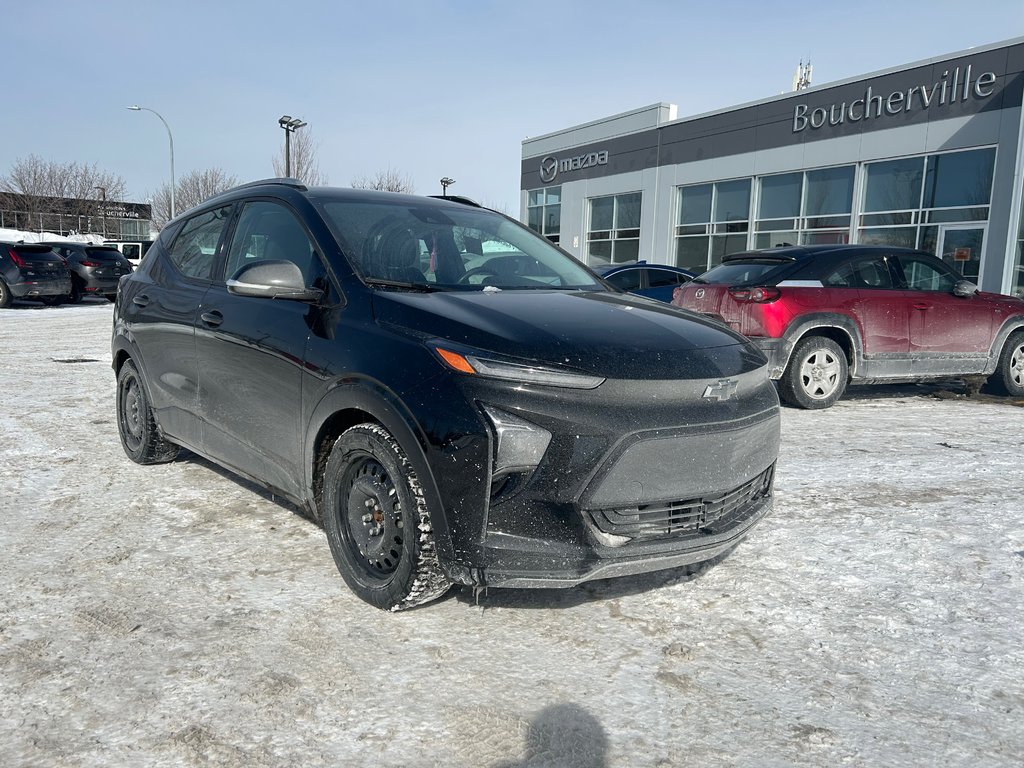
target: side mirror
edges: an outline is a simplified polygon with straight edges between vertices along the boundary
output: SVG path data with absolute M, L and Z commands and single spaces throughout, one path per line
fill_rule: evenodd
M 265 298 L 312 302 L 318 301 L 323 296 L 323 290 L 306 287 L 302 273 L 297 265 L 288 260 L 267 260 L 244 266 L 237 271 L 226 283 L 229 292 L 236 295 Z
M 978 292 L 978 286 L 971 282 L 966 280 L 960 280 L 955 283 L 952 293 L 958 297 L 969 298 Z

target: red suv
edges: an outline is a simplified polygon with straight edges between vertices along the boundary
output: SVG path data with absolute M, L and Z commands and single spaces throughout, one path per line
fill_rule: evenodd
M 753 340 L 768 355 L 770 376 L 779 382 L 780 396 L 789 404 L 810 409 L 829 407 L 842 396 L 848 383 L 888 383 L 962 377 L 988 377 L 991 386 L 1013 396 L 1024 396 L 1024 299 L 981 292 L 942 261 L 924 252 L 884 246 L 790 246 L 726 256 L 722 263 L 675 290 L 672 304 L 717 318 Z

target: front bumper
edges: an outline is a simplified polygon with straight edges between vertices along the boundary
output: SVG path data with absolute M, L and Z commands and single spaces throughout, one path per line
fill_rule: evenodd
M 781 379 L 792 351 L 793 345 L 784 338 L 750 337 L 750 341 L 768 358 L 768 375 L 770 379 L 775 380 Z
M 441 542 L 442 566 L 453 581 L 476 586 L 567 587 L 589 580 L 677 567 L 710 560 L 734 547 L 771 508 L 773 469 L 779 447 L 779 414 L 777 393 L 761 368 L 731 377 L 739 382 L 735 396 L 723 402 L 704 396 L 710 380 L 608 381 L 598 389 L 582 392 L 520 387 L 513 391 L 485 380 L 463 393 L 472 402 L 499 408 L 552 433 L 550 444 L 537 468 L 508 478 L 496 478 L 490 473 L 496 444 L 486 429 L 473 435 L 450 432 L 438 451 L 427 452 L 444 513 L 447 541 Z M 432 402 L 454 402 L 430 387 Z

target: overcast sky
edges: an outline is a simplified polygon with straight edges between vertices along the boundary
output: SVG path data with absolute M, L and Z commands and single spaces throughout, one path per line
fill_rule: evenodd
M 0 173 L 6 173 L 15 159 L 32 154 L 58 161 L 93 162 L 126 178 L 130 199 L 143 202 L 169 175 L 167 132 L 154 115 L 124 109 L 134 102 L 161 112 L 174 133 L 176 173 L 219 167 L 245 181 L 273 176 L 271 160 L 284 140 L 276 121 L 283 113 L 304 118 L 318 143 L 320 164 L 333 185 L 348 186 L 354 178 L 390 168 L 410 176 L 420 194 L 439 194 L 442 175 L 457 180 L 451 190 L 517 215 L 521 140 L 660 101 L 677 104 L 680 118 L 789 91 L 798 60 L 811 58 L 816 85 L 1024 34 L 1023 0 L 805 2 L 604 2 L 517 1 L 353 2 L 227 2 L 183 0 L 159 3 L 62 0 L 5 1 Z

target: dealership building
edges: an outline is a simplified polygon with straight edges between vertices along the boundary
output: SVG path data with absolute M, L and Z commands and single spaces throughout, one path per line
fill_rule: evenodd
M 656 104 L 525 140 L 522 146 L 521 219 L 590 265 L 643 259 L 703 272 L 730 253 L 782 244 L 862 243 L 914 247 L 938 255 L 985 290 L 1012 293 L 1024 291 L 1022 184 L 1024 177 L 1024 37 L 691 117 L 678 118 L 675 104 Z

